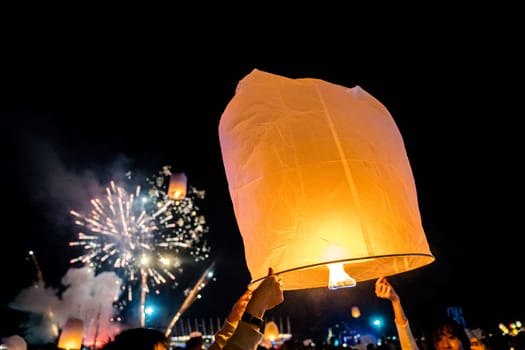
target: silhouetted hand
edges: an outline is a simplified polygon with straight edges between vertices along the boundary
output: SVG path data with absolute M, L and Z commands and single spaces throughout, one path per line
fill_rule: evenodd
M 262 317 L 265 311 L 271 309 L 284 301 L 281 278 L 273 273 L 273 269 L 269 267 L 269 274 L 257 287 L 253 292 L 250 300 L 246 308 L 246 311 L 257 317 Z

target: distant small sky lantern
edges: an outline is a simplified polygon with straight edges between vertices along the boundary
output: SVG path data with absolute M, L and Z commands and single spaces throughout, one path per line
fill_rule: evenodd
M 359 86 L 349 88 L 314 78 L 291 79 L 255 69 L 238 83 L 235 95 L 226 106 L 219 124 L 219 139 L 231 198 L 236 219 L 244 244 L 246 262 L 254 284 L 266 277 L 269 266 L 282 277 L 284 290 L 294 290 L 327 286 L 331 289 L 355 286 L 357 282 L 400 273 L 421 267 L 434 261 L 421 222 L 415 183 L 400 132 L 385 106 Z
M 270 322 L 266 322 L 264 330 L 264 340 L 272 344 L 278 340 L 279 340 L 280 332 L 277 325 L 274 321 L 268 321 Z
M 170 181 L 168 191 L 168 197 L 173 200 L 181 200 L 185 198 L 187 189 L 187 176 L 183 173 L 173 173 L 170 177 Z
M 71 350 L 82 349 L 83 333 L 83 320 L 76 318 L 68 318 L 62 330 L 58 342 L 57 347 L 61 349 Z
M 351 310 L 351 314 L 353 318 L 358 318 L 362 315 L 361 314 L 360 310 L 358 306 L 352 306 Z

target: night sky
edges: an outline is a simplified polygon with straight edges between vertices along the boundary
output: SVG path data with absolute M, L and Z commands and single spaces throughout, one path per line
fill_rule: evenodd
M 465 25 L 461 17 L 421 18 L 410 25 L 388 20 L 386 30 L 374 31 L 372 22 L 365 27 L 344 25 L 332 32 L 266 30 L 278 21 L 275 17 L 257 31 L 185 31 L 152 18 L 109 20 L 92 24 L 86 20 L 12 22 L 4 33 L 0 71 L 0 98 L 3 205 L 3 220 L 1 269 L 2 335 L 8 335 L 14 327 L 7 304 L 34 280 L 34 267 L 27 260 L 27 250 L 35 250 L 46 284 L 57 287 L 74 255 L 67 243 L 76 236 L 68 210 L 87 205 L 95 185 L 106 186 L 108 179 L 130 170 L 150 174 L 167 164 L 187 175 L 189 184 L 207 192 L 199 207 L 210 228 L 207 238 L 216 264 L 216 281 L 210 283 L 184 316 L 191 317 L 225 317 L 250 280 L 229 194 L 218 139 L 218 125 L 222 112 L 234 94 L 237 83 L 254 68 L 292 78 L 317 78 L 347 87 L 360 86 L 383 103 L 391 113 L 403 137 L 417 187 L 423 225 L 435 262 L 420 269 L 389 277 L 404 302 L 406 312 L 414 328 L 424 325 L 430 316 L 450 306 L 462 306 L 467 326 L 496 328 L 497 324 L 524 318 L 520 279 L 523 271 L 522 225 L 524 192 L 522 130 L 523 69 L 522 38 L 518 30 L 523 19 L 509 11 L 499 12 L 477 17 Z M 350 306 L 358 304 L 364 317 L 380 312 L 386 315 L 387 323 L 393 324 L 388 302 L 375 298 L 372 280 L 351 289 L 285 292 L 285 301 L 268 315 L 291 316 L 293 331 L 305 338 L 336 323 L 350 320 Z M 165 317 L 176 310 L 182 288 L 165 297 Z M 196 280 L 207 264 L 188 267 L 188 281 Z

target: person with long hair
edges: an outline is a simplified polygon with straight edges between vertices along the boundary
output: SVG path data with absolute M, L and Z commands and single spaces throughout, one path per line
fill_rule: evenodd
M 463 326 L 448 316 L 443 316 L 433 320 L 431 325 L 428 329 L 426 338 L 427 342 L 426 344 L 429 349 L 440 350 L 470 350 L 471 344 Z M 399 296 L 395 290 L 385 277 L 381 277 L 376 280 L 375 287 L 375 293 L 377 297 L 390 301 L 393 309 L 394 319 L 402 350 L 420 350 L 410 328 L 408 319 L 405 313 Z

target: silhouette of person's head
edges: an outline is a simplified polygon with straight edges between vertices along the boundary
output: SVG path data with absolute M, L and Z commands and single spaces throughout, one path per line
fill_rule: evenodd
M 189 339 L 186 342 L 186 347 L 185 345 L 186 350 L 203 350 L 204 348 L 204 340 L 202 334 L 195 332 L 196 334 L 195 335 L 191 334 Z
M 160 330 L 145 328 L 131 328 L 123 331 L 116 335 L 114 339 L 105 345 L 102 349 L 105 350 L 127 350 L 131 349 L 138 350 L 169 350 L 169 339 Z

